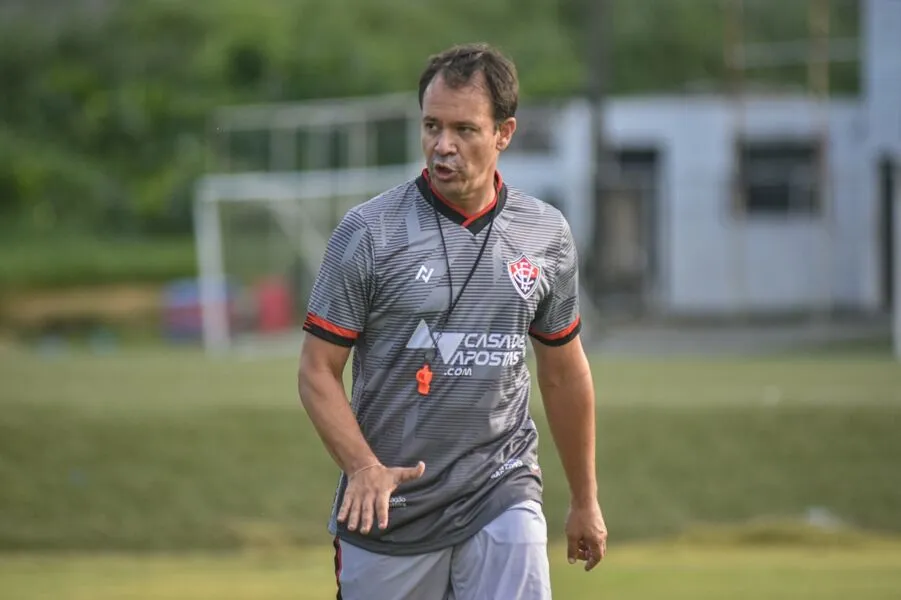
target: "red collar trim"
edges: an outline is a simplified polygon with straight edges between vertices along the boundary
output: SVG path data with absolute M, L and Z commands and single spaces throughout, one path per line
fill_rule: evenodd
M 446 199 L 432 186 L 429 176 L 428 168 L 423 168 L 422 175 L 427 183 L 432 194 L 446 206 L 461 216 L 465 217 L 465 221 L 461 224 L 465 227 L 492 211 L 497 204 L 498 199 L 503 183 L 501 174 L 496 170 L 494 175 L 495 185 L 495 196 L 491 203 L 477 213 L 471 215 L 464 212 L 456 205 L 450 202 Z

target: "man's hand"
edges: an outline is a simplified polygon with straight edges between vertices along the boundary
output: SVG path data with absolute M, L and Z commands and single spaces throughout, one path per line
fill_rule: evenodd
M 577 561 L 586 561 L 585 570 L 590 571 L 603 559 L 606 553 L 607 530 L 600 507 L 595 501 L 584 505 L 571 505 L 566 522 L 565 531 L 568 543 L 567 551 L 569 563 L 573 564 Z
M 380 464 L 362 468 L 356 473 L 349 476 L 342 504 L 337 517 L 338 522 L 347 522 L 347 530 L 354 531 L 359 526 L 360 533 L 368 534 L 373 524 L 373 517 L 377 516 L 379 529 L 385 529 L 388 524 L 389 501 L 392 493 L 400 484 L 418 479 L 424 474 L 425 464 L 421 461 L 414 467 L 386 467 Z

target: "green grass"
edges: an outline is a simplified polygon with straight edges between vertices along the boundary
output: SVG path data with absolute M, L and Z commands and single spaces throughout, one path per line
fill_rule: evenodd
M 112 355 L 71 354 L 53 358 L 0 349 L 0 596 L 21 599 L 52 598 L 62 600 L 273 599 L 334 597 L 334 579 L 325 521 L 337 473 L 295 398 L 295 360 L 208 360 L 193 350 L 135 349 Z M 611 534 L 610 555 L 599 572 L 587 574 L 565 564 L 560 540 L 567 493 L 538 401 L 534 409 L 541 433 L 555 598 L 795 599 L 896 598 L 901 590 L 901 541 L 884 541 L 861 532 L 901 534 L 901 434 L 901 368 L 887 358 L 858 352 L 805 358 L 693 360 L 595 360 L 593 366 L 598 391 L 599 465 L 601 496 Z M 797 525 L 811 507 L 821 507 L 848 525 L 825 531 Z M 738 524 L 737 529 L 714 527 L 710 524 Z
M 561 545 L 550 548 L 554 597 L 569 600 L 604 598 L 627 600 L 670 598 L 690 600 L 759 600 L 795 600 L 801 598 L 824 600 L 887 600 L 897 598 L 901 587 L 901 543 L 870 542 L 843 548 L 821 549 L 799 545 L 776 548 L 744 547 L 662 543 L 614 547 L 602 566 L 590 573 L 565 563 Z M 27 600 L 50 598 L 57 600 L 201 600 L 315 600 L 334 597 L 335 587 L 331 553 L 326 547 L 294 551 L 216 555 L 202 554 L 155 555 L 18 555 L 0 560 L 0 575 L 6 597 Z
M 251 546 L 320 543 L 337 473 L 295 397 L 295 360 L 207 360 L 195 352 L 150 350 L 109 356 L 78 355 L 49 360 L 9 351 L 0 360 L 0 550 L 139 550 L 227 549 Z M 594 363 L 599 396 L 599 475 L 602 503 L 616 540 L 647 539 L 675 533 L 699 523 L 734 523 L 760 518 L 801 518 L 810 507 L 822 507 L 855 527 L 901 533 L 901 479 L 897 475 L 901 457 L 901 368 L 886 359 L 841 359 L 781 360 L 613 361 Z M 566 486 L 539 408 L 548 519 L 552 536 L 560 536 L 567 497 Z

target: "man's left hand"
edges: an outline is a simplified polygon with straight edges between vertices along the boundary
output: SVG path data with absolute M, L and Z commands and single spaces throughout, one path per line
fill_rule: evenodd
M 570 507 L 566 522 L 565 531 L 568 543 L 567 553 L 569 562 L 573 564 L 577 561 L 586 561 L 585 570 L 590 571 L 603 559 L 606 553 L 607 530 L 600 507 L 596 501 L 583 504 L 572 503 Z

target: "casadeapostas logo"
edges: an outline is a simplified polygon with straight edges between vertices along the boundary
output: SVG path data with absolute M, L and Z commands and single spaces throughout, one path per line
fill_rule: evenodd
M 440 332 L 435 332 L 434 336 L 437 340 L 438 354 L 448 369 L 446 375 L 458 376 L 472 374 L 472 367 L 492 367 L 517 365 L 525 358 L 527 336 L 519 334 L 452 332 Z M 422 320 L 408 342 L 406 349 L 422 349 L 427 350 L 435 348 L 435 342 L 427 324 Z

